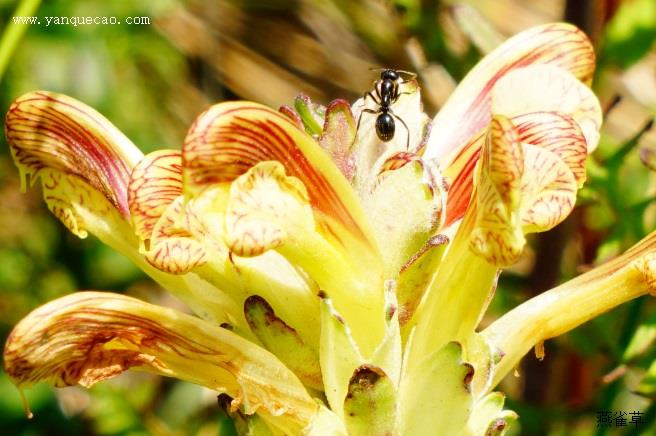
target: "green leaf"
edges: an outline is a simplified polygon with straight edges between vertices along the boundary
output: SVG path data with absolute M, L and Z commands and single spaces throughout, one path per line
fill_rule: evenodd
M 637 328 L 623 354 L 622 359 L 625 362 L 635 359 L 647 351 L 653 344 L 656 339 L 656 314 L 655 314 Z
M 633 0 L 635 1 L 624 2 L 606 28 L 603 54 L 608 60 L 625 68 L 642 58 L 650 49 L 656 36 L 656 3 L 651 0 Z

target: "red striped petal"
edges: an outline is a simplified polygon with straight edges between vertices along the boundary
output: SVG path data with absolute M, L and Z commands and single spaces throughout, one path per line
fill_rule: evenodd
M 22 174 L 31 176 L 33 181 L 45 168 L 79 177 L 105 197 L 126 218 L 130 217 L 127 199 L 127 186 L 132 168 L 142 156 L 141 152 L 114 126 L 99 113 L 75 99 L 59 94 L 41 91 L 26 94 L 14 101 L 6 115 L 5 132 L 14 159 Z
M 488 55 L 467 75 L 435 118 L 431 135 L 425 154 L 427 158 L 438 157 L 443 168 L 455 160 L 461 149 L 470 138 L 486 126 L 491 118 L 491 91 L 498 80 L 513 69 L 535 64 L 548 64 L 565 69 L 584 82 L 590 82 L 594 71 L 595 59 L 594 49 L 585 34 L 574 26 L 564 23 L 553 23 L 532 28 L 511 38 Z
M 182 156 L 180 151 L 172 150 L 161 150 L 146 155 L 133 170 L 129 184 L 128 201 L 136 234 L 143 239 L 149 239 L 156 223 L 170 204 L 182 194 Z
M 268 161 L 279 161 L 285 168 L 286 174 L 297 178 L 307 187 L 310 203 L 314 211 L 321 231 L 345 246 L 349 250 L 354 249 L 367 258 L 378 251 L 357 198 L 347 181 L 325 152 L 317 143 L 285 116 L 262 105 L 248 102 L 231 102 L 214 105 L 197 119 L 188 133 L 183 149 L 183 174 L 185 195 L 194 196 L 207 187 L 219 183 L 233 181 L 259 162 Z

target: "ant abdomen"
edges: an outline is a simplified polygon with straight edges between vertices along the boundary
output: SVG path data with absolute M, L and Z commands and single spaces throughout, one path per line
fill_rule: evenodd
M 390 141 L 394 137 L 395 129 L 395 125 L 394 118 L 388 113 L 381 113 L 376 119 L 375 127 L 377 135 L 381 141 L 386 142 Z

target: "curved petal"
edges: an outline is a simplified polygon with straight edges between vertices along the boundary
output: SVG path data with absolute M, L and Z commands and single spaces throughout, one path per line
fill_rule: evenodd
M 270 353 L 227 330 L 174 310 L 156 306 L 118 294 L 91 292 L 80 292 L 53 301 L 33 311 L 14 328 L 5 345 L 4 358 L 6 371 L 19 387 L 25 387 L 40 381 L 45 381 L 58 387 L 78 384 L 88 386 L 132 368 L 179 378 L 228 394 L 233 398 L 233 408 L 242 405 L 247 414 L 258 413 L 281 429 L 295 434 L 310 423 L 319 408 L 293 373 Z
M 491 346 L 501 350 L 503 357 L 494 369 L 494 380 L 488 389 L 493 389 L 499 381 L 515 367 L 519 361 L 531 348 L 548 339 L 558 336 L 627 301 L 648 293 L 656 296 L 656 233 L 652 233 L 622 255 L 557 287 L 529 300 L 508 312 L 485 329 L 481 333 Z
M 373 349 L 379 340 L 374 324 L 370 320 L 378 318 L 383 305 L 378 306 L 380 298 L 375 272 L 370 276 L 359 270 L 347 254 L 318 231 L 305 187 L 297 178 L 286 175 L 281 164 L 275 160 L 257 164 L 231 184 L 226 216 L 226 230 L 225 239 L 231 251 L 238 256 L 258 256 L 270 250 L 275 250 L 281 254 L 292 264 L 302 268 L 317 284 L 319 288 L 333 298 L 338 308 L 351 323 L 356 338 L 365 349 Z
M 297 234 L 304 235 L 314 232 L 315 224 L 306 188 L 297 178 L 286 176 L 284 169 L 278 161 L 259 162 L 242 176 L 238 177 L 231 185 L 230 196 L 226 213 L 226 241 L 231 251 L 238 255 L 247 257 L 256 256 L 282 245 Z
M 189 200 L 179 195 L 171 201 L 174 196 L 182 192 L 176 170 L 177 157 L 164 153 L 155 152 L 144 158 L 143 172 L 136 168 L 130 187 L 131 199 L 135 199 L 134 207 L 135 221 L 142 225 L 142 246 L 140 250 L 150 265 L 169 274 L 197 276 L 207 282 L 212 291 L 208 294 L 222 302 L 228 317 L 227 321 L 242 335 L 251 335 L 242 308 L 244 302 L 250 295 L 260 295 L 270 302 L 280 317 L 298 331 L 304 341 L 312 346 L 318 347 L 318 301 L 315 286 L 294 268 L 279 254 L 271 251 L 252 258 L 233 256 L 226 242 L 228 237 L 237 235 L 226 233 L 226 216 L 230 198 L 230 184 L 226 183 L 206 188 L 199 196 Z M 159 168 L 167 160 L 174 166 Z M 162 203 L 156 202 L 159 197 Z
M 589 83 L 592 78 L 595 62 L 594 49 L 585 34 L 574 26 L 564 23 L 553 23 L 532 28 L 510 38 L 480 61 L 466 76 L 434 119 L 432 131 L 424 157 L 429 158 L 438 158 L 443 169 L 449 165 L 462 150 L 468 140 L 487 125 L 491 118 L 491 92 L 497 81 L 513 69 L 535 64 L 548 64 L 567 70 L 580 80 Z
M 563 220 L 571 211 L 574 206 L 577 184 L 574 174 L 561 158 L 549 149 L 520 142 L 520 136 L 512 120 L 502 115 L 493 116 L 476 172 L 474 200 L 469 206 L 432 284 L 417 310 L 418 315 L 408 326 L 417 325 L 408 353 L 409 359 L 441 346 L 451 339 L 462 341 L 466 349 L 470 348 L 470 339 L 494 292 L 498 268 L 514 264 L 526 244 L 524 233 L 547 230 Z M 416 371 L 416 365 L 410 361 L 409 371 Z M 450 309 L 444 314 L 445 306 Z
M 298 178 L 307 188 L 310 202 L 321 230 L 334 238 L 356 257 L 361 256 L 360 262 L 369 260 L 373 264 L 377 263 L 377 249 L 362 210 L 349 184 L 322 149 L 308 136 L 282 114 L 259 104 L 247 102 L 229 102 L 215 105 L 199 116 L 188 133 L 183 148 L 183 177 L 185 194 L 192 197 L 208 186 L 224 182 L 231 182 L 259 162 L 266 161 L 278 161 L 283 165 L 288 175 Z
M 599 139 L 599 131 L 602 121 L 602 111 L 599 101 L 592 91 L 566 70 L 550 65 L 534 65 L 511 71 L 498 81 L 492 92 L 492 113 L 513 117 L 526 113 L 540 111 L 565 113 L 573 118 L 579 126 L 587 142 L 587 151 L 592 152 L 597 146 Z
M 470 237 L 470 245 L 473 252 L 488 260 L 492 264 L 502 266 L 512 264 L 521 253 L 525 242 L 524 236 L 520 226 L 519 211 L 521 188 L 524 172 L 524 153 L 515 128 L 510 120 L 504 116 L 496 115 L 492 120 L 489 132 L 479 165 L 476 186 L 476 220 L 471 235 L 464 235 Z M 527 174 L 527 178 L 532 178 L 533 174 Z
M 33 181 L 44 172 L 50 172 L 74 176 L 82 180 L 104 196 L 120 213 L 126 219 L 129 215 L 127 204 L 127 185 L 132 167 L 144 156 L 120 131 L 98 112 L 78 101 L 64 95 L 43 91 L 27 93 L 14 101 L 8 111 L 5 123 L 5 134 L 14 159 L 24 180 L 27 176 L 31 176 Z
M 470 244 L 473 251 L 498 267 L 512 265 L 522 252 L 525 242 L 524 233 L 545 231 L 553 227 L 568 216 L 575 204 L 577 184 L 574 174 L 561 157 L 568 157 L 565 149 L 560 156 L 549 150 L 535 145 L 521 143 L 518 131 L 511 120 L 501 115 L 494 115 L 486 144 L 483 150 L 476 182 L 476 201 L 475 208 L 477 218 L 471 235 Z
M 128 202 L 135 232 L 142 240 L 150 239 L 154 227 L 167 208 L 174 200 L 182 195 L 182 155 L 180 151 L 174 150 L 158 150 L 147 155 L 136 165 L 131 174 L 128 192 Z
M 520 215 L 522 228 L 524 233 L 542 232 L 552 228 L 564 220 L 573 210 L 576 200 L 577 184 L 573 173 L 558 155 L 548 150 L 528 144 L 523 144 L 525 160 L 524 165 L 525 176 L 522 178 Z
M 552 112 L 540 111 L 522 114 L 512 118 L 521 142 L 534 145 L 552 152 L 556 155 L 568 166 L 576 180 L 578 188 L 581 188 L 586 179 L 585 164 L 588 152 L 587 147 L 587 142 L 577 122 L 568 114 L 561 112 Z

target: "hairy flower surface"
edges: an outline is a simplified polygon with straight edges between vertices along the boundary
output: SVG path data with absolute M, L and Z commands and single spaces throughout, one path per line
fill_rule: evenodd
M 374 128 L 378 106 L 370 97 L 351 104 L 339 99 L 324 107 L 303 96 L 277 111 L 253 102 L 217 103 L 198 117 L 189 130 L 181 150 L 162 150 L 144 155 L 102 115 L 70 97 L 39 90 L 16 99 L 6 116 L 5 133 L 24 182 L 40 179 L 47 207 L 81 239 L 91 234 L 132 260 L 152 278 L 187 304 L 194 316 L 113 293 L 77 292 L 39 307 L 17 324 L 4 347 L 5 369 L 20 389 L 43 380 L 56 386 L 90 385 L 133 368 L 193 382 L 227 395 L 230 412 L 237 412 L 252 434 L 423 434 L 436 428 L 446 435 L 503 434 L 516 415 L 503 408 L 504 396 L 492 390 L 530 349 L 628 300 L 654 290 L 656 235 L 651 235 L 621 257 L 522 304 L 480 332 L 476 329 L 493 296 L 500 270 L 517 262 L 529 233 L 548 231 L 567 217 L 585 180 L 585 159 L 597 145 L 602 111 L 589 86 L 594 70 L 594 51 L 584 34 L 570 25 L 559 23 L 535 27 L 512 38 L 490 53 L 469 73 L 434 120 L 423 113 L 417 81 L 403 81 L 391 109 L 401 120 L 391 141 L 381 142 Z

